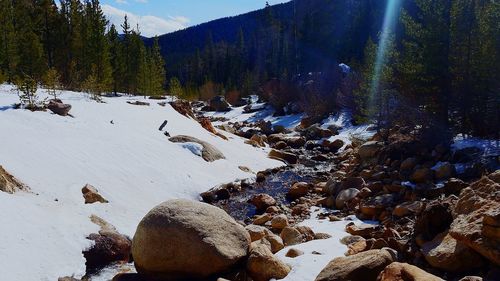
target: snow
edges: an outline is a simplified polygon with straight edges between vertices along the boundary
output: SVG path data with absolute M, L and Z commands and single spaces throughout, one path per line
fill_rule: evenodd
M 19 192 L 13 195 L 0 192 L 0 223 L 2 227 L 0 243 L 0 280 L 55 280 L 62 276 L 81 277 L 85 271 L 85 260 L 80 252 L 91 244 L 85 237 L 89 234 L 98 231 L 98 227 L 88 219 L 93 213 L 114 225 L 122 233 L 132 236 L 139 221 L 154 206 L 168 199 L 177 198 L 198 199 L 199 194 L 218 184 L 251 177 L 254 174 L 242 172 L 237 166 L 245 166 L 257 171 L 282 165 L 279 161 L 267 159 L 267 149 L 257 149 L 245 144 L 243 139 L 225 132 L 220 132 L 229 137 L 227 141 L 211 134 L 193 120 L 179 114 L 169 106 L 162 107 L 150 99 L 151 106 L 129 105 L 126 101 L 143 100 L 139 97 L 103 98 L 106 103 L 96 103 L 83 94 L 74 92 L 63 92 L 61 99 L 73 106 L 71 113 L 75 118 L 58 116 L 48 112 L 34 112 L 12 109 L 11 104 L 17 102 L 17 96 L 10 92 L 12 86 L 0 85 L 0 130 L 3 134 L 0 140 L 0 165 L 31 188 L 31 193 Z M 197 145 L 171 143 L 158 127 L 165 120 L 169 121 L 165 129 L 172 135 L 188 135 L 210 143 L 222 151 L 226 159 L 208 163 L 198 156 Z M 87 183 L 94 185 L 109 203 L 85 205 L 80 189 Z
M 261 110 L 256 112 L 250 113 L 244 113 L 244 107 L 237 107 L 228 112 L 211 112 L 205 113 L 205 117 L 221 118 L 225 118 L 228 120 L 221 122 L 214 122 L 214 125 L 218 125 L 223 123 L 236 122 L 256 122 L 261 120 L 266 121 L 270 121 L 273 126 L 282 126 L 288 129 L 292 129 L 299 125 L 301 120 L 304 116 L 304 114 L 297 114 L 281 116 L 273 116 L 275 110 L 270 106 L 263 103 L 252 104 L 252 108 L 264 108 Z
M 352 116 L 350 112 L 344 110 L 323 120 L 322 124 L 322 128 L 326 129 L 330 126 L 334 126 L 340 128 L 339 133 L 327 139 L 332 142 L 338 139 L 342 140 L 344 142 L 344 146 L 339 151 L 343 151 L 347 145 L 351 144 L 353 139 L 367 140 L 371 138 L 375 133 L 370 124 L 356 126 L 351 124 Z
M 275 255 L 286 263 L 290 265 L 292 269 L 288 276 L 281 280 L 286 281 L 293 281 L 314 280 L 321 271 L 332 259 L 343 256 L 347 251 L 347 246 L 342 244 L 339 240 L 348 235 L 345 231 L 346 224 L 353 222 L 357 225 L 364 223 L 354 216 L 350 216 L 347 220 L 331 222 L 327 219 L 323 220 L 319 220 L 315 217 L 324 210 L 315 206 L 311 210 L 311 218 L 301 223 L 300 225 L 308 226 L 316 233 L 326 233 L 331 235 L 331 238 L 322 240 L 313 240 L 302 244 L 285 247 Z M 290 248 L 297 249 L 304 252 L 304 254 L 295 258 L 287 258 L 286 254 Z M 321 254 L 313 254 L 314 251 Z
M 468 137 L 461 135 L 457 135 L 454 139 L 452 145 L 453 150 L 460 150 L 466 148 L 474 147 L 480 149 L 482 152 L 484 157 L 493 156 L 500 156 L 500 140 L 475 138 L 476 137 Z
M 199 157 L 203 156 L 202 155 L 203 146 L 202 145 L 197 143 L 188 142 L 186 143 L 181 144 L 182 147 L 189 150 L 190 151 L 195 155 Z

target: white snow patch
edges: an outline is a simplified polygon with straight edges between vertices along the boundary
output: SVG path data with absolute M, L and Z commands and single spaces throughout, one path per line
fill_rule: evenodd
M 182 147 L 189 150 L 190 151 L 195 155 L 201 157 L 202 155 L 203 146 L 200 144 L 198 143 L 189 142 L 181 144 Z
M 461 135 L 457 135 L 454 139 L 452 145 L 452 149 L 456 151 L 456 150 L 460 150 L 465 148 L 474 147 L 479 149 L 483 152 L 483 156 L 487 157 L 490 156 L 500 156 L 500 140 L 491 139 L 484 139 L 472 137 L 468 137 Z
M 331 222 L 327 219 L 319 221 L 316 217 L 323 209 L 315 207 L 311 208 L 311 218 L 299 224 L 310 227 L 316 233 L 326 233 L 331 235 L 331 238 L 322 240 L 314 240 L 302 244 L 285 247 L 275 255 L 284 262 L 290 265 L 292 269 L 288 276 L 281 280 L 288 281 L 293 281 L 314 280 L 324 267 L 333 259 L 337 257 L 342 257 L 347 251 L 347 246 L 342 244 L 339 239 L 349 235 L 345 230 L 346 225 L 353 222 L 357 225 L 364 223 L 354 216 L 350 216 L 348 220 L 339 221 L 335 222 Z M 294 248 L 304 252 L 304 254 L 295 258 L 289 258 L 285 256 L 289 249 Z M 320 253 L 320 255 L 312 253 L 314 252 Z
M 257 171 L 282 165 L 279 161 L 267 159 L 267 149 L 257 149 L 244 143 L 242 138 L 231 136 L 229 142 L 211 134 L 194 121 L 179 114 L 171 106 L 162 107 L 152 100 L 148 100 L 152 106 L 138 106 L 127 104 L 127 100 L 145 100 L 141 97 L 102 98 L 106 103 L 102 104 L 91 101 L 85 94 L 73 92 L 63 92 L 60 99 L 72 105 L 71 113 L 75 118 L 58 116 L 48 112 L 33 112 L 13 109 L 11 105 L 18 102 L 9 85 L 0 85 L 0 131 L 3 135 L 0 139 L 0 165 L 31 188 L 33 193 L 19 193 L 12 195 L 0 192 L 0 224 L 3 228 L 0 243 L 0 280 L 51 281 L 63 276 L 81 277 L 85 272 L 85 262 L 81 251 L 91 244 L 86 238 L 88 234 L 98 231 L 98 227 L 90 222 L 89 217 L 94 214 L 110 222 L 122 233 L 133 236 L 138 223 L 147 212 L 156 205 L 166 200 L 176 198 L 198 199 L 199 194 L 218 184 L 248 177 L 238 166 L 245 166 Z M 208 163 L 177 144 L 169 142 L 167 137 L 157 129 L 164 120 L 169 120 L 166 130 L 172 135 L 189 135 L 212 144 L 224 154 L 226 159 Z M 92 184 L 110 203 L 85 205 L 80 189 L 87 183 Z M 39 95 L 45 96 L 42 90 Z

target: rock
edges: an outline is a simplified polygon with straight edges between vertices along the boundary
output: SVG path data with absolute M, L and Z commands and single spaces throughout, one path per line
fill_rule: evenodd
M 292 200 L 295 200 L 307 195 L 311 187 L 310 184 L 303 182 L 294 183 L 287 193 L 287 197 Z
M 256 147 L 266 147 L 265 138 L 261 135 L 254 134 L 246 143 L 250 144 Z
M 395 258 L 392 253 L 387 250 L 383 249 L 381 250 L 372 250 L 345 257 L 341 257 L 333 259 L 320 273 L 315 280 L 318 281 L 344 281 L 348 280 L 353 281 L 361 281 L 376 280 L 381 271 L 388 265 L 395 261 Z
M 454 194 L 459 195 L 462 190 L 468 186 L 468 184 L 459 179 L 454 178 L 450 178 L 452 179 L 447 180 L 444 185 L 444 189 L 446 194 Z
M 282 215 L 275 216 L 271 221 L 271 225 L 273 229 L 281 230 L 288 226 L 289 224 L 287 216 L 282 214 Z
M 286 142 L 282 141 L 278 141 L 280 142 L 276 142 L 273 146 L 274 149 L 281 150 L 286 148 L 287 146 Z
M 216 96 L 209 101 L 210 107 L 215 111 L 221 112 L 225 112 L 230 110 L 230 105 L 225 99 L 223 96 Z
M 369 141 L 360 146 L 358 150 L 358 154 L 361 159 L 364 163 L 374 163 L 379 153 L 383 147 L 383 143 L 375 141 Z
M 411 176 L 410 179 L 412 182 L 419 183 L 426 183 L 431 181 L 433 177 L 433 172 L 431 169 L 427 168 L 420 168 L 416 170 L 415 170 Z
M 284 248 L 284 243 L 280 236 L 278 236 L 273 234 L 269 234 L 264 238 L 269 242 L 271 246 L 271 250 L 273 254 L 278 252 Z
M 127 101 L 127 104 L 135 105 L 140 106 L 150 106 L 150 103 L 146 102 L 138 101 L 131 102 L 133 101 Z
M 425 260 L 432 266 L 447 271 L 455 272 L 466 271 L 483 266 L 482 258 L 475 252 L 449 235 L 447 231 L 442 233 L 437 235 L 433 240 L 422 245 L 421 252 L 423 253 Z
M 261 212 L 265 211 L 268 207 L 276 205 L 276 201 L 274 198 L 267 194 L 261 193 L 263 194 L 258 194 L 253 196 L 250 201 L 250 203 L 256 207 L 257 211 Z
M 246 230 L 249 234 L 252 242 L 257 241 L 263 238 L 267 235 L 271 233 L 270 232 L 267 228 L 261 226 L 255 225 L 247 225 L 245 228 Z
M 89 184 L 86 184 L 82 189 L 82 193 L 85 200 L 85 204 L 92 204 L 97 202 L 104 203 L 108 203 L 108 201 L 101 196 L 96 188 Z
M 418 163 L 417 159 L 412 157 L 413 158 L 408 158 L 401 162 L 400 166 L 400 170 L 405 171 L 409 171 L 413 170 Z
M 62 116 L 67 116 L 72 107 L 70 104 L 65 104 L 61 102 L 54 100 L 50 100 L 48 106 L 47 104 L 47 108 L 55 114 Z
M 86 260 L 87 273 L 94 273 L 114 262 L 129 262 L 131 259 L 131 250 L 132 242 L 129 237 L 121 234 L 111 225 L 100 218 L 93 215 L 90 219 L 98 225 L 101 226 L 101 230 L 97 233 L 91 234 L 86 238 L 94 242 L 91 247 L 83 251 L 83 255 Z
M 186 142 L 196 143 L 202 145 L 203 149 L 202 150 L 202 157 L 205 161 L 209 162 L 213 162 L 217 160 L 224 159 L 225 159 L 225 156 L 214 146 L 206 142 L 190 136 L 181 135 L 169 138 L 169 141 L 176 143 L 188 143 Z
M 0 191 L 12 194 L 16 192 L 17 191 L 22 190 L 26 191 L 30 189 L 10 174 L 1 166 L 0 167 Z
M 475 182 L 461 192 L 459 198 L 453 211 L 454 220 L 450 228 L 450 235 L 454 238 L 464 243 L 498 266 L 500 266 L 500 179 L 499 181 L 500 169 L 496 172 Z
M 436 235 L 443 232 L 447 230 L 453 220 L 451 207 L 455 204 L 450 200 L 436 200 L 428 203 L 425 208 L 417 217 L 415 223 L 414 231 L 416 236 L 421 235 L 425 241 L 429 241 L 433 239 Z
M 348 250 L 346 254 L 346 256 L 349 256 L 357 254 L 366 250 L 367 250 L 367 241 L 363 239 L 363 240 L 358 241 L 348 245 Z
M 345 179 L 340 183 L 340 190 L 343 190 L 353 188 L 360 190 L 361 189 L 365 186 L 365 182 L 363 178 L 359 177 L 349 177 Z
M 204 117 L 202 118 L 200 118 L 198 122 L 199 122 L 202 127 L 209 132 L 225 140 L 228 140 L 227 137 L 218 132 L 213 126 L 209 119 Z
M 436 180 L 443 180 L 448 179 L 452 177 L 456 174 L 456 169 L 454 165 L 449 163 L 445 163 L 441 165 L 435 170 L 435 176 Z
M 285 140 L 288 146 L 298 149 L 303 147 L 305 145 L 306 141 L 307 140 L 303 137 L 286 137 Z
M 300 231 L 293 227 L 286 227 L 281 231 L 280 236 L 283 241 L 285 246 L 295 245 L 299 244 L 303 242 L 303 237 Z
M 272 215 L 266 213 L 259 216 L 258 216 L 253 220 L 253 224 L 258 225 L 263 225 L 270 221 L 272 219 Z
M 330 234 L 326 233 L 315 233 L 314 236 L 314 240 L 321 240 L 328 239 L 332 237 Z
M 82 281 L 79 279 L 77 279 L 73 277 L 71 277 L 67 276 L 69 277 L 62 277 L 58 278 L 58 281 Z
M 410 215 L 414 215 L 420 213 L 424 207 L 424 203 L 420 201 L 415 201 L 413 202 L 405 202 L 396 206 L 393 211 L 393 215 L 398 217 L 402 217 Z
M 348 235 L 350 236 L 346 236 L 341 239 L 340 242 L 345 245 L 350 245 L 360 241 L 364 241 L 366 239 L 361 236 L 357 235 Z
M 418 267 L 405 263 L 394 262 L 389 265 L 382 271 L 378 277 L 377 281 L 445 281 L 445 280 L 426 272 Z
M 226 200 L 230 198 L 231 196 L 231 194 L 228 189 L 224 188 L 219 188 L 215 193 L 217 200 Z
M 153 208 L 142 220 L 138 226 L 133 240 L 132 251 L 136 269 L 141 274 L 158 278 L 201 279 L 219 273 L 227 271 L 247 256 L 251 240 L 247 231 L 224 211 L 211 205 L 187 200 L 169 200 Z
M 177 100 L 169 103 L 172 107 L 175 110 L 182 115 L 189 117 L 195 120 L 197 119 L 195 115 L 192 110 L 192 108 L 189 102 L 184 100 Z
M 247 264 L 246 268 L 248 273 L 254 281 L 268 281 L 272 279 L 281 279 L 285 278 L 288 274 L 290 272 L 291 268 L 287 265 L 274 256 L 270 250 L 266 247 L 262 245 L 252 249 L 248 258 Z
M 328 147 L 332 152 L 336 152 L 342 148 L 345 144 L 341 139 L 336 139 L 328 145 Z
M 295 154 L 278 150 L 273 149 L 269 152 L 268 156 L 269 158 L 286 162 L 288 164 L 292 164 L 290 165 L 297 164 L 298 160 L 298 158 Z
M 285 256 L 290 258 L 294 258 L 300 256 L 304 254 L 304 252 L 294 248 L 290 248 L 292 249 L 289 249 Z
M 376 231 L 380 229 L 380 225 L 366 224 L 356 225 L 352 222 L 347 225 L 346 226 L 346 232 L 352 235 L 357 236 L 365 237 L 369 237 Z
M 347 205 L 345 204 L 349 202 L 353 199 L 358 195 L 360 191 L 358 189 L 354 188 L 350 188 L 340 192 L 336 199 L 336 203 L 335 204 L 337 209 L 341 210 L 342 209 Z
M 397 194 L 386 194 L 374 197 L 361 203 L 360 208 L 361 213 L 368 217 L 372 218 L 377 216 L 388 208 L 392 206 L 396 203 Z

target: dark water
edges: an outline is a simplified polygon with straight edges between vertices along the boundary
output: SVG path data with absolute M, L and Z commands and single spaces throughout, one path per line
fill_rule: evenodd
M 230 215 L 237 220 L 244 221 L 252 217 L 257 214 L 256 209 L 253 205 L 248 202 L 254 195 L 264 193 L 270 195 L 277 201 L 277 205 L 283 204 L 287 205 L 291 202 L 286 197 L 287 192 L 294 183 L 299 182 L 316 183 L 323 173 L 325 174 L 331 168 L 327 166 L 319 166 L 311 168 L 307 168 L 302 165 L 299 165 L 294 167 L 287 167 L 279 171 L 266 176 L 265 181 L 258 183 L 254 183 L 249 187 L 237 193 L 231 194 L 231 198 L 213 203 L 216 206 L 225 210 Z

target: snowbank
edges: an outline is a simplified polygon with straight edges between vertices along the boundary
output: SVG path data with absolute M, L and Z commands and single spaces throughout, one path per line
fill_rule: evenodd
M 342 257 L 347 251 L 347 246 L 343 245 L 340 241 L 343 237 L 350 235 L 345 232 L 345 226 L 352 221 L 356 224 L 362 224 L 363 222 L 359 220 L 354 216 L 349 217 L 350 220 L 331 222 L 327 219 L 323 220 L 319 220 L 315 217 L 323 210 L 314 206 L 311 211 L 311 218 L 299 224 L 310 227 L 316 233 L 326 233 L 331 235 L 331 238 L 322 240 L 313 240 L 302 244 L 286 247 L 276 254 L 282 261 L 292 266 L 292 270 L 288 276 L 282 281 L 295 281 L 314 280 L 324 267 L 333 259 L 337 257 Z M 295 258 L 287 258 L 286 254 L 290 248 L 294 248 L 304 252 L 304 254 Z
M 55 280 L 59 277 L 69 275 L 82 276 L 85 271 L 85 260 L 80 252 L 91 244 L 84 237 L 99 229 L 88 219 L 93 213 L 115 225 L 120 232 L 132 236 L 139 221 L 152 207 L 170 198 L 198 198 L 198 194 L 218 184 L 249 177 L 254 174 L 242 172 L 237 166 L 245 166 L 255 171 L 277 166 L 282 163 L 267 158 L 267 151 L 244 144 L 244 139 L 223 132 L 230 140 L 224 140 L 209 133 L 196 122 L 179 114 L 169 106 L 162 107 L 150 99 L 151 106 L 130 105 L 125 102 L 143 99 L 126 97 L 104 98 L 105 104 L 95 103 L 81 93 L 63 92 L 61 99 L 74 107 L 71 112 L 76 118 L 58 116 L 48 112 L 31 112 L 24 110 L 14 110 L 10 105 L 18 101 L 8 85 L 0 85 L 0 165 L 29 186 L 33 193 L 17 193 L 13 195 L 0 192 L 0 223 L 2 227 L 0 243 L 0 280 Z M 216 147 L 225 155 L 226 159 L 208 163 L 197 155 L 197 146 L 172 143 L 158 129 L 164 120 L 169 121 L 165 129 L 172 135 L 189 135 L 210 143 Z M 110 203 L 85 205 L 80 189 L 87 183 L 94 185 Z

